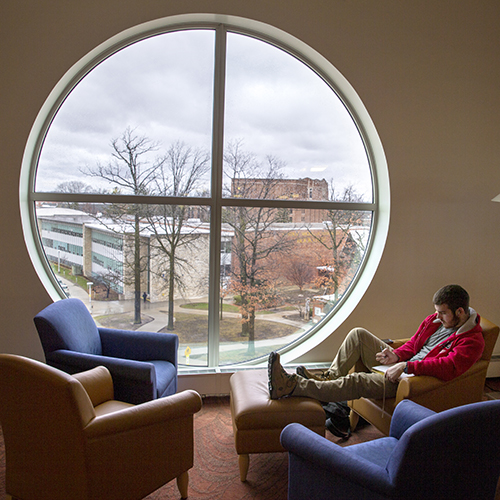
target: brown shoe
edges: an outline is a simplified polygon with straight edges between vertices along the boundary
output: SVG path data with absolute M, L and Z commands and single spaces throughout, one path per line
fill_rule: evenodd
M 268 364 L 268 370 L 269 386 L 270 398 L 274 400 L 291 394 L 294 390 L 297 384 L 297 376 L 294 374 L 288 374 L 283 368 L 280 363 L 280 356 L 277 352 L 273 352 L 269 355 Z
M 331 377 L 328 371 L 326 371 L 322 373 L 314 373 L 308 370 L 303 366 L 301 365 L 296 368 L 296 373 L 300 376 L 307 379 L 311 379 L 319 381 L 331 380 Z

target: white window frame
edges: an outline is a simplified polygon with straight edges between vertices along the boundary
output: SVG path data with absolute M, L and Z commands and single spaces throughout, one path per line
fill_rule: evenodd
M 270 206 L 284 208 L 367 210 L 372 211 L 371 233 L 363 261 L 348 292 L 327 318 L 299 339 L 281 350 L 283 363 L 290 362 L 318 345 L 341 325 L 353 311 L 370 285 L 382 256 L 388 234 L 390 215 L 390 188 L 387 164 L 381 141 L 370 117 L 360 98 L 350 84 L 330 62 L 313 49 L 291 35 L 264 23 L 238 17 L 214 14 L 185 14 L 148 22 L 126 30 L 98 46 L 69 69 L 50 94 L 38 114 L 30 133 L 24 152 L 20 180 L 20 207 L 24 237 L 33 265 L 53 301 L 61 299 L 63 294 L 45 258 L 38 231 L 34 206 L 37 201 L 65 201 L 100 202 L 105 201 L 102 195 L 80 195 L 57 193 L 38 193 L 34 192 L 36 167 L 45 136 L 56 113 L 73 87 L 96 65 L 125 46 L 153 35 L 171 31 L 206 28 L 217 31 L 216 42 L 212 160 L 212 196 L 208 198 L 190 198 L 190 204 L 209 206 L 211 211 L 211 246 L 210 269 L 211 274 L 208 351 L 208 369 L 217 369 L 219 363 L 218 316 L 221 215 L 222 206 Z M 373 203 L 337 203 L 312 201 L 222 199 L 222 176 L 225 56 L 225 38 L 228 31 L 252 36 L 281 48 L 303 61 L 326 81 L 344 103 L 358 129 L 365 146 L 372 173 Z M 187 199 L 141 197 L 144 203 L 185 203 Z M 133 197 L 112 195 L 115 203 L 130 203 Z M 267 360 L 257 359 L 236 365 L 263 365 Z

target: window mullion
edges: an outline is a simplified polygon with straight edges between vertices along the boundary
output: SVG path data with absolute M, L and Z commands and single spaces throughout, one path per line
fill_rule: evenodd
M 212 147 L 212 167 L 211 194 L 213 202 L 211 213 L 210 250 L 210 272 L 208 324 L 209 328 L 208 339 L 208 366 L 215 367 L 219 365 L 219 316 L 218 311 L 220 292 L 220 271 L 221 237 L 222 188 L 223 168 L 224 120 L 225 82 L 226 54 L 226 31 L 224 25 L 219 25 L 216 30 L 214 81 L 214 89 Z

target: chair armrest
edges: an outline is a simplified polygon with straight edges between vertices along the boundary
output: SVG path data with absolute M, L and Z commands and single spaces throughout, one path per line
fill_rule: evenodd
M 441 388 L 448 383 L 435 377 L 420 375 L 419 376 L 407 377 L 402 378 L 399 383 L 396 398 L 397 404 L 404 399 L 412 399 L 417 396 L 433 390 Z
M 390 430 L 390 437 L 393 437 L 399 440 L 405 431 L 414 424 L 430 416 L 435 414 L 435 412 L 406 398 L 395 408 L 391 421 Z
M 354 483 L 381 494 L 389 496 L 393 488 L 386 470 L 361 457 L 349 452 L 300 424 L 293 423 L 286 426 L 282 432 L 280 438 L 282 446 L 291 453 L 300 457 L 304 460 L 311 463 L 315 471 L 325 471 L 329 476 L 336 475 L 347 481 Z
M 182 392 L 127 408 L 95 418 L 85 427 L 85 433 L 89 439 L 96 439 L 116 435 L 120 433 L 134 432 L 142 428 L 146 428 L 170 420 L 179 419 L 191 416 L 200 410 L 202 406 L 201 396 L 195 391 L 191 390 L 187 390 Z
M 404 399 L 410 399 L 436 410 L 439 411 L 441 406 L 445 409 L 453 406 L 446 402 L 452 399 L 456 399 L 460 402 L 461 390 L 461 384 L 466 383 L 469 378 L 479 376 L 482 372 L 486 373 L 488 363 L 479 359 L 471 368 L 461 375 L 449 381 L 444 381 L 435 377 L 422 375 L 402 378 L 399 383 L 396 398 L 396 405 Z M 466 403 L 456 403 L 460 405 Z M 435 401 L 435 405 L 431 404 Z M 440 403 L 441 398 L 442 406 Z
M 85 465 L 92 482 L 102 487 L 100 492 L 93 494 L 91 490 L 88 497 L 97 498 L 142 498 L 172 479 L 177 478 L 193 467 L 194 449 L 194 433 L 193 416 L 201 407 L 202 403 L 199 394 L 193 391 L 186 391 L 96 417 L 83 428 L 87 456 Z M 107 486 L 111 472 L 118 476 L 112 489 Z
M 111 375 L 108 369 L 103 366 L 95 367 L 97 368 L 74 374 L 73 375 L 83 386 L 90 398 L 94 407 L 107 401 L 114 399 L 114 389 Z
M 98 366 L 104 366 L 109 369 L 112 375 L 153 384 L 154 382 L 152 375 L 155 367 L 149 363 L 145 362 L 84 353 L 66 350 L 58 350 L 47 354 L 46 357 L 47 363 L 51 365 L 73 374 L 79 372 L 92 369 Z
M 179 341 L 178 336 L 174 334 L 146 332 L 101 328 L 98 329 L 100 335 L 103 352 L 104 355 L 119 358 L 133 359 L 141 361 L 158 360 L 163 360 L 171 362 L 177 368 L 177 353 Z

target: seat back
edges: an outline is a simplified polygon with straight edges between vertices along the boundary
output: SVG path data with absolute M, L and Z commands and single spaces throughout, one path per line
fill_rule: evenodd
M 489 362 L 491 358 L 499 333 L 500 328 L 485 318 L 481 317 L 480 324 L 482 328 L 485 345 L 481 359 Z
M 500 444 L 500 400 L 469 404 L 438 413 L 424 419 L 410 427 L 401 437 L 388 462 L 387 469 L 396 487 L 397 498 L 415 499 L 450 498 L 456 499 L 493 498 L 500 472 L 500 455 L 498 451 Z M 398 407 L 395 411 L 393 419 L 397 419 Z
M 102 345 L 97 327 L 91 315 L 81 300 L 73 298 L 69 298 L 61 300 L 50 305 L 35 316 L 34 321 L 46 356 L 51 352 L 62 349 L 84 353 L 98 355 L 102 354 Z
M 69 375 L 37 361 L 14 355 L 0 354 L 0 420 L 3 431 L 6 454 L 6 488 L 8 493 L 15 497 L 44 499 L 53 498 L 76 498 L 72 493 L 86 490 L 86 465 L 84 455 L 85 449 L 83 427 L 95 417 L 93 406 L 81 383 Z

